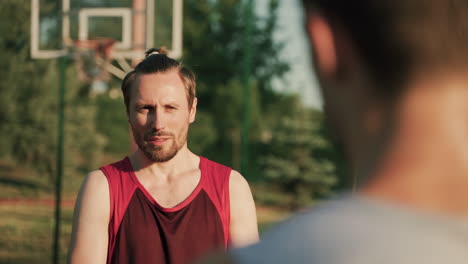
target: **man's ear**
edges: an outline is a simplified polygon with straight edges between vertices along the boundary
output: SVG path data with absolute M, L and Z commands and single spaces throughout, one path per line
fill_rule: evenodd
M 190 111 L 189 122 L 192 123 L 195 121 L 196 114 L 197 108 L 196 109 L 197 105 L 197 98 L 195 97 L 192 104 Z
M 326 76 L 335 74 L 338 70 L 338 63 L 337 50 L 336 39 L 333 31 L 329 22 L 321 14 L 314 13 L 307 14 L 306 26 L 306 30 L 314 52 L 314 58 L 317 69 L 320 73 Z

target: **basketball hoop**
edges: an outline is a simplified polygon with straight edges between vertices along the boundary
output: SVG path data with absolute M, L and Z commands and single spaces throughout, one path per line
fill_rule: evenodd
M 73 41 L 72 52 L 76 61 L 79 80 L 83 82 L 91 84 L 97 81 L 101 81 L 108 82 L 111 78 L 109 70 L 111 66 L 111 54 L 116 40 L 108 38 L 97 38 L 95 39 Z

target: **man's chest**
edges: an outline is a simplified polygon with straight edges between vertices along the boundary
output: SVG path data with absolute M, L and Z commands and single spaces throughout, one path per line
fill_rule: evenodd
M 225 235 L 221 218 L 215 206 L 204 190 L 200 190 L 190 202 L 180 208 L 168 209 L 162 209 L 157 206 L 140 189 L 136 189 L 126 208 L 126 211 L 120 223 L 116 238 L 115 248 L 112 254 L 112 263 L 188 263 L 212 250 L 225 248 Z
M 201 177 L 200 173 L 195 173 L 188 175 L 183 175 L 179 177 L 166 181 L 161 181 L 142 178 L 141 182 L 143 186 L 156 202 L 162 207 L 167 208 L 171 208 L 176 206 L 183 202 L 191 196 L 200 184 Z

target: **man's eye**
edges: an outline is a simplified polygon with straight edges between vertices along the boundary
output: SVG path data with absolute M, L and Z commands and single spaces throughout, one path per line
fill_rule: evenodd
M 174 106 L 166 106 L 166 109 L 171 110 L 175 110 L 178 108 Z
M 139 112 L 147 112 L 151 110 L 151 107 L 145 106 L 146 107 L 141 107 L 139 108 Z

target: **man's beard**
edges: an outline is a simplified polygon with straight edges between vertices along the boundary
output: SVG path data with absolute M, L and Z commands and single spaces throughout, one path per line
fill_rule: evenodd
M 181 148 L 183 144 L 179 145 L 177 144 L 177 140 L 174 134 L 169 132 L 152 132 L 150 133 L 146 133 L 143 137 L 138 133 L 133 133 L 134 139 L 136 143 L 139 148 L 144 154 L 148 159 L 154 162 L 165 162 L 171 160 L 178 152 Z M 148 142 L 149 139 L 156 136 L 158 137 L 162 136 L 171 138 L 167 140 L 172 140 L 172 143 L 166 151 L 163 148 L 163 146 L 157 146 L 153 145 Z

